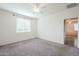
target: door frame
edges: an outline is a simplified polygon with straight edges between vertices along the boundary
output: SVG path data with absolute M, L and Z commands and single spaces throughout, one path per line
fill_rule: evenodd
M 69 19 L 74 20 L 72 19 L 77 19 L 78 21 L 78 25 L 79 23 L 78 17 L 74 17 L 72 18 L 68 18 L 64 19 L 64 46 L 65 44 L 65 21 Z M 77 41 L 79 38 L 79 34 L 78 36 L 79 31 L 79 29 L 77 35 L 78 35 L 77 39 L 78 37 Z M 78 41 L 77 43 L 77 48 L 78 46 Z

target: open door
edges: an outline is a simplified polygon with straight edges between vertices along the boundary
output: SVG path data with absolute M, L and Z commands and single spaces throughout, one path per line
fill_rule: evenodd
M 70 46 L 75 46 L 76 47 L 77 46 L 78 34 L 78 18 L 77 17 L 75 18 L 69 18 L 64 20 L 64 36 L 65 34 L 64 39 L 64 44 Z

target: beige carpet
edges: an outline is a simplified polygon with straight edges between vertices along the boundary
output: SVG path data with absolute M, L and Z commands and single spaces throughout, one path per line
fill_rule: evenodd
M 15 43 L 6 45 L 5 46 L 1 46 L 0 49 L 0 56 L 79 56 L 79 49 L 74 47 L 70 47 L 60 44 L 48 41 L 40 39 L 30 39 L 28 40 L 27 40 Z

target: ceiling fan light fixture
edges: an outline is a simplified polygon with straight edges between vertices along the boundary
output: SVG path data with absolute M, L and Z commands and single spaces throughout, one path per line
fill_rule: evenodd
M 40 8 L 38 6 L 34 5 L 33 7 L 33 11 L 36 12 L 40 12 Z

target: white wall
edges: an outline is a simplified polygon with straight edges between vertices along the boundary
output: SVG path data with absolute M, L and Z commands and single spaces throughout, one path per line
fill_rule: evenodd
M 79 7 L 76 7 L 69 9 L 62 12 L 61 12 L 54 14 L 47 15 L 41 14 L 39 15 L 38 26 L 38 32 L 39 38 L 45 39 L 50 41 L 57 42 L 63 44 L 64 44 L 64 19 L 69 18 L 79 17 Z
M 34 20 L 33 18 L 32 23 L 32 31 L 27 33 L 28 32 L 22 33 L 16 33 L 16 16 L 12 16 L 12 13 L 11 13 L 4 11 L 0 11 L 0 45 L 3 45 L 15 42 L 23 40 L 25 40 L 37 37 L 37 20 Z

